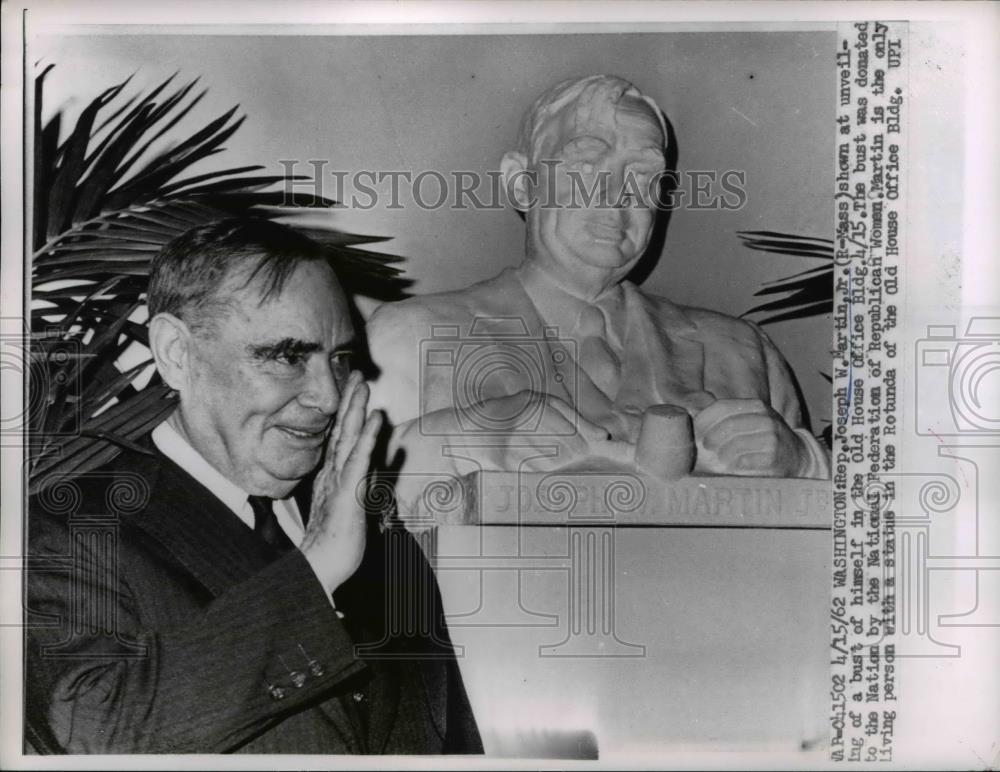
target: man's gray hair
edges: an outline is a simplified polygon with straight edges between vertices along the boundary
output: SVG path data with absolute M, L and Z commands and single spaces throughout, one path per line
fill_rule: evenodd
M 240 271 L 245 273 L 241 288 L 257 283 L 261 302 L 281 292 L 286 282 L 299 264 L 308 261 L 322 261 L 334 269 L 320 244 L 288 226 L 262 218 L 249 216 L 217 220 L 190 229 L 166 244 L 152 259 L 147 299 L 150 320 L 159 313 L 171 313 L 186 322 L 193 330 L 214 329 L 212 325 L 230 306 L 230 299 L 221 291 L 227 280 Z
M 629 98 L 645 102 L 651 109 L 659 122 L 664 138 L 664 147 L 666 147 L 668 134 L 664 114 L 653 99 L 645 95 L 629 81 L 614 75 L 601 74 L 562 81 L 547 90 L 534 101 L 522 119 L 515 150 L 522 153 L 530 161 L 534 161 L 533 153 L 538 136 L 545 124 L 561 109 L 572 102 L 578 102 L 580 112 L 591 112 L 596 105 L 618 103 L 624 99 Z

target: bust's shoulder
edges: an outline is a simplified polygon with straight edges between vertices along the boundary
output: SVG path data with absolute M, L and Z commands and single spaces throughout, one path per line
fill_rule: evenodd
M 712 309 L 676 303 L 665 297 L 643 291 L 632 285 L 633 289 L 640 294 L 646 305 L 657 321 L 666 326 L 675 328 L 691 327 L 697 336 L 707 339 L 722 339 L 740 342 L 749 345 L 757 345 L 759 338 L 756 325 L 746 320 Z
M 464 288 L 415 296 L 400 301 L 382 304 L 373 312 L 367 323 L 368 335 L 372 337 L 396 339 L 412 335 L 432 324 L 446 323 L 465 324 L 477 316 L 489 315 L 504 307 L 511 294 L 518 286 L 510 271 L 506 270 L 498 275 Z

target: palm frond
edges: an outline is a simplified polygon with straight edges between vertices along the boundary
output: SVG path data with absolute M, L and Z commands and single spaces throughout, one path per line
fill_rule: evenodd
M 821 260 L 824 264 L 767 282 L 755 293 L 755 297 L 783 294 L 781 298 L 755 306 L 742 314 L 747 315 L 770 312 L 759 320 L 759 324 L 768 324 L 830 313 L 833 309 L 833 264 L 834 252 L 832 239 L 804 236 L 773 231 L 743 231 L 737 233 L 744 246 L 752 250 L 800 258 Z
M 46 443 L 32 458 L 32 465 L 29 476 L 29 493 L 33 494 L 43 489 L 48 482 L 92 471 L 103 466 L 113 459 L 127 443 L 135 444 L 164 419 L 176 406 L 176 400 L 167 386 L 149 386 L 137 393 L 133 399 L 115 404 L 100 415 L 85 422 L 78 435 L 55 437 Z

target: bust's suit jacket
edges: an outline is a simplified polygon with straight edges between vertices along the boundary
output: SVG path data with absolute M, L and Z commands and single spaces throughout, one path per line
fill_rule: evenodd
M 26 639 L 26 735 L 35 751 L 79 753 L 481 753 L 481 743 L 446 631 L 434 577 L 413 537 L 399 529 L 371 529 L 362 568 L 334 594 L 339 618 L 300 551 L 275 556 L 220 500 L 151 446 L 149 455 L 126 452 L 107 470 L 57 484 L 31 501 L 28 528 Z
M 398 428 L 425 414 L 457 406 L 461 401 L 506 396 L 523 387 L 526 378 L 498 356 L 497 367 L 487 369 L 488 354 L 476 346 L 479 340 L 500 340 L 519 345 L 526 356 L 537 358 L 537 389 L 565 400 L 585 417 L 609 430 L 614 438 L 635 441 L 639 422 L 622 418 L 636 415 L 653 404 L 683 404 L 692 394 L 708 391 L 717 398 L 759 399 L 770 405 L 805 442 L 811 457 L 807 477 L 829 477 L 829 457 L 804 422 L 798 390 L 791 371 L 781 354 L 758 325 L 710 310 L 678 305 L 664 298 L 646 294 L 629 281 L 622 282 L 626 320 L 620 387 L 612 399 L 603 394 L 573 362 L 579 341 L 567 340 L 567 330 L 549 330 L 525 289 L 522 269 L 507 269 L 495 277 L 461 290 L 417 297 L 379 307 L 369 321 L 367 335 L 374 359 L 381 372 L 373 387 L 371 405 L 382 408 Z M 473 380 L 488 371 L 491 377 Z

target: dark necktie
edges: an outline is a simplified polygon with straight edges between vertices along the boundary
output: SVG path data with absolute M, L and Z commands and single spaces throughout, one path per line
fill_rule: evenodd
M 295 547 L 278 522 L 273 507 L 273 499 L 265 497 L 250 495 L 248 499 L 254 515 L 254 532 L 267 544 L 278 553 L 287 552 Z

